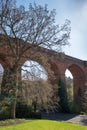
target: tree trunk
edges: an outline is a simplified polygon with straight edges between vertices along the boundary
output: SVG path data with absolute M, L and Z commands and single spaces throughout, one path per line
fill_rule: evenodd
M 14 119 L 16 118 L 16 100 L 14 99 L 12 104 L 11 111 L 11 118 Z
M 19 78 L 19 72 L 17 70 L 14 74 L 14 79 L 13 77 L 14 81 L 14 89 L 12 97 L 13 97 L 12 109 L 11 114 L 11 116 L 14 120 L 16 117 L 16 106 L 17 100 L 18 92 Z
M 12 102 L 11 103 L 11 113 L 10 111 L 11 115 L 11 118 L 15 119 L 16 117 L 16 104 L 17 100 L 18 88 L 19 79 L 18 75 L 19 77 L 19 73 L 16 69 L 16 71 L 13 69 L 9 69 L 8 74 L 7 72 L 5 73 L 4 74 L 3 80 L 1 88 L 1 92 L 2 96 L 7 98 L 8 96 L 10 98 Z

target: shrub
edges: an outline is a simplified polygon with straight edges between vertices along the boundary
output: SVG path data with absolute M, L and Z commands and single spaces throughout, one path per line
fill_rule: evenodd
M 0 120 L 10 118 L 10 114 L 11 106 L 11 102 L 10 98 L 8 98 L 4 97 L 6 98 L 0 98 L 1 99 L 0 102 Z
M 69 109 L 69 113 L 74 113 L 79 114 L 80 113 L 80 109 L 78 105 L 73 101 L 68 103 Z
M 41 114 L 38 112 L 33 112 L 33 111 L 32 107 L 22 103 L 17 103 L 16 112 L 16 117 L 19 118 L 30 118 L 41 119 Z

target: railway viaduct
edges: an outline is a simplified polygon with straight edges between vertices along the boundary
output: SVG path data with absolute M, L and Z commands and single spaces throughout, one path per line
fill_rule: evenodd
M 69 69 L 73 76 L 73 80 L 74 88 L 73 86 L 74 99 L 76 100 L 80 93 L 84 93 L 86 91 L 87 87 L 87 61 L 85 61 L 78 59 L 74 57 L 69 56 L 63 53 L 58 53 L 54 51 L 42 48 L 43 47 L 39 47 L 36 52 L 33 48 L 31 51 L 29 49 L 26 53 L 20 60 L 20 69 L 21 67 L 25 62 L 26 61 L 30 59 L 31 61 L 31 59 L 38 62 L 40 64 L 46 69 L 46 64 L 44 64 L 44 59 L 49 63 L 50 67 L 51 70 L 53 74 L 53 75 L 51 74 L 51 76 L 48 70 L 47 71 L 49 79 L 52 83 L 59 83 L 57 82 L 61 79 L 65 84 L 65 73 L 66 69 Z M 9 52 L 9 51 L 8 47 L 4 45 L 5 46 L 0 46 L 0 64 L 3 66 L 4 70 L 4 74 L 9 68 L 9 66 L 12 66 L 14 62 L 14 58 Z M 40 57 L 40 53 L 43 57 L 43 58 Z M 55 78 L 53 78 L 53 76 L 54 74 Z M 30 55 L 33 54 L 35 55 Z

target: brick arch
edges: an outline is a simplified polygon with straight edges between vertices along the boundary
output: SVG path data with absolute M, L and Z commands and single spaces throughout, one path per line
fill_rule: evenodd
M 27 58 L 23 58 L 21 61 L 20 68 L 23 66 L 26 61 L 31 61 L 29 60 L 36 62 L 43 67 L 47 74 L 47 80 L 49 80 L 49 75 L 51 75 L 51 69 L 49 68 L 50 66 L 48 62 L 48 59 L 45 63 L 44 59 L 46 59 L 45 55 L 42 57 L 41 58 L 39 54 L 38 56 L 38 52 L 37 55 L 36 55 L 32 57 Z
M 77 97 L 78 93 L 78 88 L 80 88 L 83 93 L 87 87 L 87 61 L 86 61 L 69 56 L 63 53 L 58 53 L 54 51 L 41 47 L 39 47 L 33 48 L 33 46 L 30 50 L 26 50 L 28 51 L 23 55 L 22 56 L 19 63 L 19 69 L 22 66 L 25 61 L 29 59 L 30 60 L 34 60 L 43 66 L 49 75 L 51 74 L 51 76 L 49 76 L 49 80 L 52 82 L 56 82 L 59 78 L 63 80 L 65 79 L 65 70 L 68 69 L 70 70 L 74 77 L 74 92 L 75 98 Z M 3 67 L 6 73 L 7 69 L 8 71 L 14 66 L 15 60 L 15 59 L 12 53 L 8 47 L 6 43 L 6 40 L 0 36 L 0 45 L 2 45 L 3 42 L 4 44 L 5 45 L 0 47 L 0 60 Z M 20 40 L 20 44 L 24 44 L 24 42 Z M 15 39 L 11 39 L 13 43 L 14 40 Z M 53 77 L 55 77 L 55 80 L 53 80 Z M 47 63 L 44 62 L 46 59 Z M 30 55 L 33 54 L 35 55 Z M 19 49 L 21 49 L 20 47 Z M 43 59 L 42 57 L 43 55 Z M 47 67 L 48 66 L 50 67 Z M 7 73 L 6 74 L 7 76 Z
M 6 71 L 9 69 L 10 65 L 8 62 L 8 60 L 7 60 L 5 55 L 1 53 L 0 54 L 0 63 L 2 66 L 5 72 Z
M 74 99 L 76 99 L 77 100 L 79 95 L 80 97 L 83 92 L 84 94 L 84 92 L 86 88 L 85 87 L 86 77 L 84 71 L 79 65 L 75 64 L 71 64 L 71 66 L 70 64 L 68 68 L 67 68 L 71 73 L 73 76 L 73 85 L 74 89 L 73 87 L 74 95 Z
M 53 84 L 58 84 L 58 82 L 60 78 L 60 71 L 58 65 L 57 66 L 56 62 L 49 58 L 50 57 L 46 55 L 48 54 L 43 53 L 39 52 L 41 53 L 36 52 L 38 53 L 36 54 L 32 57 L 32 56 L 28 58 L 22 58 L 20 62 L 20 67 L 22 67 L 25 62 L 29 60 L 30 60 L 34 61 L 38 63 L 42 66 L 43 66 L 43 67 L 47 73 L 48 75 L 48 80 Z

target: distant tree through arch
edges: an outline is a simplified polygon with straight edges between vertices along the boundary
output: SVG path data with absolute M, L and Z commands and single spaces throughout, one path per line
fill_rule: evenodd
M 74 92 L 73 85 L 73 76 L 69 69 L 66 69 L 65 75 L 66 79 L 66 83 L 67 91 L 67 96 L 68 102 L 73 102 L 74 98 L 74 94 L 73 90 Z
M 42 79 L 47 80 L 48 76 L 47 77 L 47 73 L 43 66 L 38 63 L 38 62 L 32 60 L 28 60 L 23 64 L 21 74 L 23 80 L 24 80 L 28 79 L 32 81 L 35 80 Z

